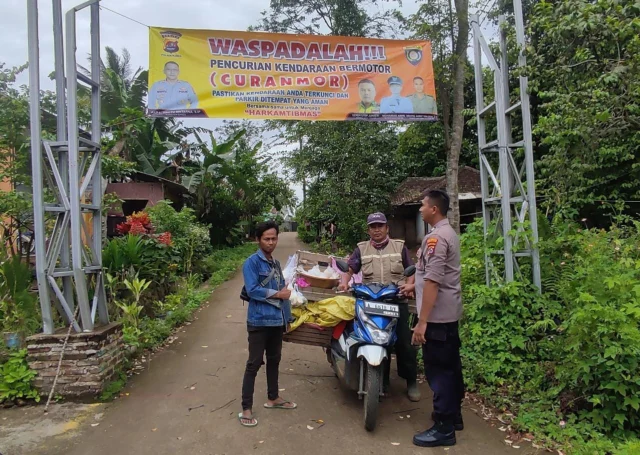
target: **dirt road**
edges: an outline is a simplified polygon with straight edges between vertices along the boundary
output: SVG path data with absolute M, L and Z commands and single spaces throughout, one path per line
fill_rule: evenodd
M 256 414 L 260 424 L 255 428 L 241 428 L 236 417 L 240 409 L 240 389 L 247 353 L 245 322 L 246 309 L 237 297 L 243 282 L 239 274 L 214 292 L 208 304 L 198 315 L 198 319 L 179 333 L 179 339 L 153 358 L 145 371 L 131 380 L 125 391 L 125 396 L 99 410 L 103 415 L 96 426 L 92 416 L 79 423 L 73 434 L 40 441 L 39 448 L 19 453 L 84 455 L 243 454 L 328 454 L 332 453 L 367 454 L 419 454 L 494 455 L 528 453 L 523 449 L 509 448 L 504 443 L 504 433 L 492 428 L 466 405 L 464 412 L 466 430 L 458 434 L 458 445 L 449 449 L 420 449 L 411 444 L 412 435 L 430 425 L 431 400 L 428 385 L 422 384 L 423 400 L 418 403 L 410 403 L 404 395 L 400 379 L 392 376 L 392 396 L 381 403 L 378 429 L 369 434 L 363 428 L 361 403 L 354 393 L 341 390 L 321 349 L 285 343 L 281 368 L 281 395 L 298 403 L 299 409 L 292 411 L 262 409 L 266 394 L 264 368 L 259 374 L 256 386 Z M 300 246 L 295 234 L 283 234 L 276 255 L 282 262 Z M 313 420 L 325 421 L 321 428 Z

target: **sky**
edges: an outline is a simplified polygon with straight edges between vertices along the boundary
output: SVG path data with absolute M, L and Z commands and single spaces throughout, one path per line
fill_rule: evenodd
M 269 0 L 102 0 L 101 5 L 138 21 L 145 25 L 175 28 L 195 28 L 221 30 L 246 30 L 249 26 L 257 24 L 261 17 L 261 12 L 269 7 Z M 148 68 L 148 29 L 143 25 L 134 22 L 105 9 L 101 9 L 101 48 L 112 47 L 119 53 L 125 47 L 130 53 L 133 68 Z M 0 0 L 4 11 L 0 18 L 0 39 L 3 45 L 0 60 L 9 67 L 22 65 L 28 61 L 26 0 Z M 38 0 L 39 10 L 41 89 L 54 90 L 55 84 L 47 77 L 54 69 L 52 0 Z M 89 20 L 89 9 L 77 14 L 78 64 L 86 65 L 90 47 Z M 202 126 L 213 130 L 223 122 L 215 119 L 184 120 L 188 126 Z M 404 0 L 400 9 L 405 14 L 411 14 L 418 9 L 416 1 Z M 62 0 L 62 13 L 83 2 L 83 0 Z M 25 71 L 18 82 L 27 84 L 29 75 Z M 296 186 L 296 192 L 301 198 L 301 189 Z M 390 2 L 390 6 L 398 6 Z

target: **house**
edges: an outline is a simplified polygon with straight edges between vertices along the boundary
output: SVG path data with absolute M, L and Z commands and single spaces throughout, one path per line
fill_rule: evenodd
M 125 221 L 127 216 L 156 204 L 162 200 L 170 200 L 177 211 L 181 210 L 184 204 L 184 198 L 188 193 L 188 189 L 182 185 L 172 181 L 141 172 L 134 172 L 130 177 L 130 181 L 123 183 L 108 183 L 104 194 L 115 194 L 122 202 L 121 207 L 115 207 L 108 212 L 107 219 L 107 236 L 113 236 L 116 232 L 116 226 Z
M 297 232 L 297 222 L 295 219 L 295 213 L 292 207 L 283 207 L 281 211 L 281 215 L 283 216 L 283 230 L 287 232 Z
M 391 235 L 396 238 L 404 238 L 408 248 L 413 249 L 420 245 L 427 231 L 427 227 L 423 221 L 419 212 L 420 207 L 427 191 L 437 189 L 446 191 L 446 175 L 436 177 L 410 177 L 400 184 L 391 199 L 392 211 L 389 223 Z M 482 215 L 482 199 L 480 181 L 480 172 L 473 168 L 466 166 L 459 169 L 458 179 L 459 193 L 461 230 L 464 231 L 464 226 L 470 223 L 478 216 Z

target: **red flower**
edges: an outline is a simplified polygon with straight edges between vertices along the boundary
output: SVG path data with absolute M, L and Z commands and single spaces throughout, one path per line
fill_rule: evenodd
M 134 212 L 133 214 L 128 217 L 127 216 L 127 221 L 132 224 L 135 223 L 140 223 L 141 225 L 145 227 L 145 229 L 150 230 L 151 228 L 151 221 L 148 214 L 144 212 Z
M 134 212 L 133 214 L 127 217 L 125 222 L 118 225 L 117 228 L 118 233 L 123 234 L 143 235 L 148 234 L 152 231 L 153 227 L 148 214 L 143 212 Z
M 143 235 L 147 233 L 147 231 L 143 225 L 141 223 L 137 222 L 132 222 L 130 226 L 129 234 L 136 235 Z
M 129 233 L 131 227 L 129 223 L 124 222 L 119 224 L 118 224 L 116 228 L 118 233 L 123 234 L 123 235 Z
M 159 243 L 161 243 L 168 246 L 171 246 L 172 242 L 171 233 L 169 232 L 165 232 L 161 234 L 160 234 L 157 239 Z

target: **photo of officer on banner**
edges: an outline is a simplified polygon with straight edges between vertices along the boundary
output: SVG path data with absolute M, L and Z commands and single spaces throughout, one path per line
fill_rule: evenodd
M 401 78 L 397 76 L 391 76 L 387 81 L 392 95 L 384 98 L 381 101 L 380 111 L 382 114 L 399 113 L 413 113 L 413 105 L 410 99 L 401 95 L 403 86 L 403 82 Z
M 149 92 L 148 107 L 151 109 L 176 110 L 189 109 L 196 109 L 198 105 L 198 99 L 194 90 L 190 83 L 178 79 L 180 72 L 179 64 L 173 61 L 165 63 L 163 71 L 166 77 L 165 79 L 154 83 Z

